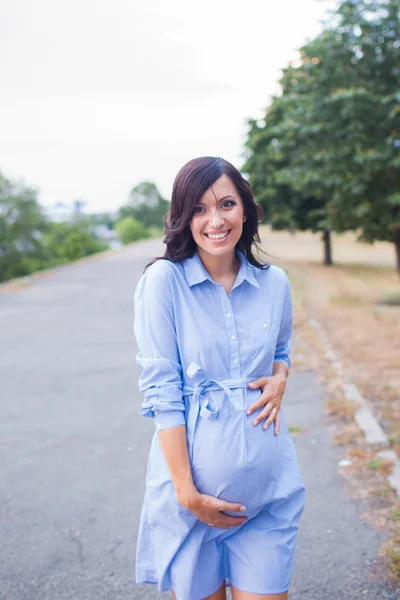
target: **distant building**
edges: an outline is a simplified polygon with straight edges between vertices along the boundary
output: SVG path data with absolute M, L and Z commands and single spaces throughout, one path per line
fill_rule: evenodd
M 43 207 L 43 211 L 48 219 L 53 222 L 70 222 L 79 220 L 79 216 L 84 216 L 83 208 L 88 202 L 77 199 L 68 204 L 59 202 L 53 205 Z
M 50 206 L 44 206 L 43 211 L 46 216 L 50 221 L 55 222 L 69 222 L 73 221 L 76 215 L 75 209 L 73 204 L 66 204 L 59 202 Z
M 108 244 L 111 249 L 117 249 L 123 246 L 122 242 L 119 240 L 117 235 L 115 231 L 110 229 L 105 225 L 99 225 L 93 226 L 89 228 L 91 232 L 97 239 L 102 241 Z

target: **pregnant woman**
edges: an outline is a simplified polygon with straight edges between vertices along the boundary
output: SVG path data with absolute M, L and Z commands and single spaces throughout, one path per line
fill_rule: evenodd
M 290 285 L 284 269 L 267 263 L 261 263 L 252 255 L 252 245 L 260 241 L 257 228 L 263 211 L 255 201 L 249 184 L 234 166 L 221 158 L 203 157 L 192 160 L 182 167 L 175 179 L 170 209 L 165 218 L 166 248 L 164 256 L 153 259 L 146 267 L 135 289 L 135 334 L 139 352 L 135 358 L 142 368 L 138 384 L 145 397 L 139 414 L 154 419 L 155 427 L 147 466 L 146 489 L 141 513 L 136 554 L 136 583 L 157 583 L 159 591 L 171 590 L 175 600 L 226 600 L 226 586 L 231 586 L 233 600 L 287 600 L 299 524 L 305 501 L 305 489 L 294 445 L 287 428 L 281 403 L 291 362 L 289 357 L 292 326 L 292 307 Z

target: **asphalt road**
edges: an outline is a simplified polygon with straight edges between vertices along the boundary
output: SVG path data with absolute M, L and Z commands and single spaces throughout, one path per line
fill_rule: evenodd
M 138 415 L 141 399 L 137 385 L 139 367 L 135 363 L 136 348 L 133 333 L 133 290 L 148 258 L 163 253 L 161 241 L 148 240 L 126 250 L 59 268 L 18 289 L 0 289 L 0 571 L 0 599 L 5 600 L 129 600 L 169 598 L 170 594 L 159 594 L 155 585 L 134 585 L 134 570 L 136 535 L 143 493 L 148 451 L 154 428 L 152 422 Z M 323 414 L 323 393 L 315 373 L 291 374 L 284 400 L 288 424 L 307 428 L 307 433 L 294 438 L 307 489 L 307 499 L 298 540 L 290 600 L 395 599 L 386 582 L 367 579 L 379 546 L 379 534 L 358 518 L 363 503 L 350 500 L 345 481 L 336 474 L 336 465 L 341 456 L 339 449 L 332 445 Z

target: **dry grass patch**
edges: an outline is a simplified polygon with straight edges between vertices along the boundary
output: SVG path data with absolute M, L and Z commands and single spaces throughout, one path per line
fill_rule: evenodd
M 330 400 L 326 402 L 327 411 L 329 415 L 338 417 L 343 418 L 349 421 L 354 419 L 354 415 L 359 405 L 356 404 L 344 398 L 339 398 L 341 399 Z
M 335 437 L 334 441 L 336 445 L 350 446 L 354 444 L 358 447 L 363 446 L 364 440 L 359 429 L 357 425 L 353 420 L 349 423 L 341 424 L 340 431 L 335 432 Z
M 367 458 L 368 454 L 367 450 L 365 448 L 359 447 L 353 447 L 355 448 L 350 448 L 348 452 L 349 456 L 353 458 L 357 458 L 361 460 Z
M 398 550 L 393 547 L 389 550 L 388 554 L 390 561 L 390 566 L 393 573 L 396 577 L 400 579 L 400 549 Z
M 383 475 L 390 475 L 393 470 L 393 462 L 387 459 L 385 459 L 380 457 L 376 457 L 368 461 L 367 465 L 370 469 L 379 471 Z
M 319 234 L 299 233 L 293 236 L 285 232 L 272 232 L 264 226 L 260 233 L 264 243 L 263 248 L 276 257 L 272 262 L 283 267 L 289 275 L 296 298 L 300 298 L 295 305 L 295 313 L 301 305 L 301 315 L 297 316 L 298 323 L 307 319 L 304 313 L 316 316 L 326 332 L 333 348 L 339 357 L 347 373 L 358 386 L 361 392 L 370 404 L 375 415 L 388 435 L 400 430 L 400 306 L 380 304 L 383 298 L 400 294 L 400 283 L 395 268 L 393 248 L 391 244 L 383 243 L 371 245 L 356 243 L 354 235 L 333 236 L 333 258 L 338 262 L 332 267 L 322 266 L 322 246 Z M 392 446 L 400 453 L 400 441 Z
M 342 364 L 345 372 L 357 385 L 388 436 L 392 449 L 400 456 L 400 307 L 396 299 L 400 296 L 400 284 L 395 268 L 393 246 L 383 243 L 372 246 L 356 243 L 353 235 L 333 236 L 333 255 L 336 265 L 330 268 L 322 265 L 322 246 L 319 235 L 272 232 L 267 228 L 262 228 L 261 235 L 266 250 L 275 257 L 270 260 L 286 270 L 292 285 L 295 321 L 294 369 L 312 368 L 320 373 L 327 397 L 326 407 L 328 428 L 332 430 L 334 443 L 345 448 L 344 457 L 349 462 L 338 465 L 338 472 L 347 480 L 351 496 L 367 505 L 361 517 L 377 530 L 385 532 L 387 540 L 382 546 L 380 554 L 385 560 L 386 569 L 400 583 L 400 504 L 395 492 L 388 484 L 387 477 L 392 471 L 394 463 L 379 456 L 380 447 L 368 444 L 354 421 L 354 414 L 358 407 L 343 397 L 342 381 L 326 358 L 318 335 L 307 319 L 314 315 L 325 330 L 332 348 Z

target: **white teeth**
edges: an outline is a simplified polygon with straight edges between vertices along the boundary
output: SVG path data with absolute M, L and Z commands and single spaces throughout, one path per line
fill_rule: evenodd
M 222 234 L 205 234 L 211 239 L 220 239 L 226 237 L 228 235 L 229 231 Z

